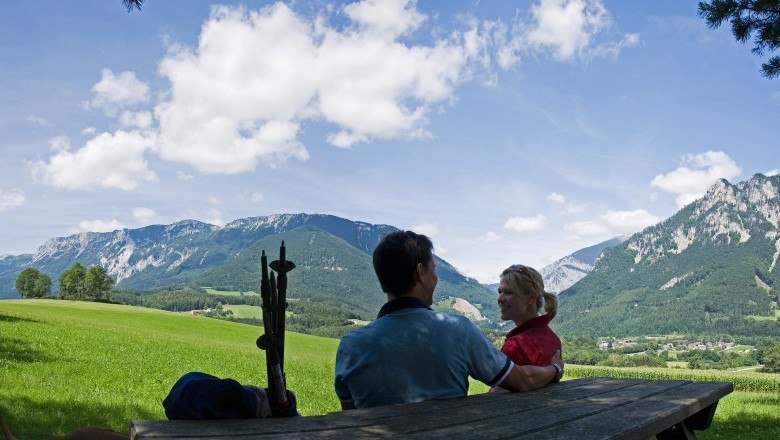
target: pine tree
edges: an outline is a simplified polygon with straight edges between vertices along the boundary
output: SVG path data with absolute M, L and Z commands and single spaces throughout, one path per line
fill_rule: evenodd
M 710 28 L 717 28 L 725 21 L 730 22 L 733 33 L 737 41 L 745 43 L 752 35 L 755 45 L 751 52 L 762 57 L 765 52 L 772 52 L 780 48 L 780 0 L 712 0 L 708 2 L 698 2 L 698 15 L 705 20 Z M 780 56 L 773 56 L 767 62 L 762 64 L 762 75 L 768 78 L 773 78 L 780 75 Z

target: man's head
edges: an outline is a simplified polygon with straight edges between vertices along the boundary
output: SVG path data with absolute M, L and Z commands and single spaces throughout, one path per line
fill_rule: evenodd
M 375 271 L 384 292 L 393 297 L 398 297 L 410 293 L 417 288 L 426 296 L 425 300 L 430 304 L 437 279 L 435 274 L 432 250 L 433 246 L 431 241 L 428 237 L 409 231 L 398 231 L 387 235 L 379 243 L 373 253 L 373 263 Z

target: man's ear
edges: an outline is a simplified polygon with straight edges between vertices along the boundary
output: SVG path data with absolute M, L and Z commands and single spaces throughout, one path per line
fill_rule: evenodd
M 415 277 L 415 281 L 418 282 L 422 282 L 423 277 L 425 273 L 425 267 L 422 263 L 418 263 L 416 266 Z

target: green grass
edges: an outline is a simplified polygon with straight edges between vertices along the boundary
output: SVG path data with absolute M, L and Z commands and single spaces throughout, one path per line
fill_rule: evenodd
M 597 376 L 602 377 L 658 379 L 683 379 L 703 381 L 729 381 L 733 383 L 735 391 L 720 400 L 711 427 L 704 431 L 696 431 L 697 439 L 780 439 L 780 374 L 745 372 L 736 373 L 718 370 L 690 370 L 655 368 L 622 368 L 567 365 L 565 374 L 568 378 Z
M 264 354 L 254 346 L 260 331 L 259 327 L 163 311 L 108 304 L 47 300 L 2 300 L 0 307 L 0 412 L 19 439 L 43 438 L 62 434 L 77 427 L 95 425 L 126 432 L 130 419 L 165 419 L 161 403 L 175 381 L 187 371 L 202 371 L 222 377 L 231 377 L 241 382 L 267 385 Z M 338 401 L 332 391 L 333 363 L 338 340 L 288 333 L 286 341 L 285 366 L 289 387 L 298 395 L 299 409 L 305 416 L 338 410 Z
M 773 315 L 771 316 L 749 315 L 748 318 L 752 318 L 752 319 L 761 321 L 768 320 L 780 320 L 780 310 L 775 310 Z
M 208 287 L 204 287 L 204 289 L 208 294 L 224 296 L 241 296 L 243 292 L 237 291 L 226 291 L 216 290 Z M 243 294 L 246 295 L 259 295 L 252 291 L 244 291 Z
M 187 371 L 203 371 L 222 377 L 232 377 L 243 383 L 266 384 L 264 354 L 254 347 L 260 331 L 258 327 L 165 311 L 107 304 L 50 300 L 2 300 L 0 305 L 0 412 L 19 439 L 34 439 L 60 435 L 77 427 L 96 425 L 127 432 L 130 419 L 165 419 L 161 402 L 177 379 Z M 567 378 L 591 375 L 661 379 L 728 380 L 734 382 L 736 391 L 720 401 L 712 428 L 700 434 L 700 438 L 780 438 L 780 376 L 760 373 L 666 369 L 627 369 L 566 365 Z M 305 416 L 338 410 L 338 402 L 332 390 L 333 362 L 338 340 L 288 333 L 285 365 L 289 386 L 298 395 L 299 409 Z M 486 392 L 487 386 L 471 380 L 470 394 Z
M 223 305 L 223 309 L 232 311 L 234 316 L 238 318 L 262 318 L 262 309 L 260 306 L 244 305 Z

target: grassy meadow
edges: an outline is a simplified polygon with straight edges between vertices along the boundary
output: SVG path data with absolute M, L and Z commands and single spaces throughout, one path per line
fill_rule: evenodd
M 126 432 L 130 419 L 165 419 L 161 402 L 177 379 L 187 371 L 202 371 L 222 377 L 232 377 L 243 383 L 266 384 L 264 354 L 254 346 L 260 331 L 258 327 L 178 313 L 109 304 L 52 300 L 2 300 L 0 305 L 0 412 L 19 439 L 36 439 L 62 434 L 77 427 L 95 425 Z M 566 377 L 600 376 L 733 381 L 736 391 L 720 401 L 712 427 L 698 436 L 705 439 L 780 438 L 780 376 L 748 372 L 699 371 L 676 369 L 637 369 L 569 366 Z M 289 385 L 297 394 L 300 411 L 306 416 L 338 410 L 338 402 L 332 391 L 333 361 L 338 340 L 288 333 L 285 364 Z M 471 394 L 488 390 L 483 384 L 472 382 Z
M 165 419 L 161 403 L 176 380 L 187 371 L 202 371 L 222 377 L 231 377 L 243 383 L 267 384 L 264 353 L 254 346 L 260 327 L 165 311 L 108 304 L 51 300 L 2 300 L 0 307 L 0 411 L 15 435 L 22 439 L 33 439 L 62 434 L 77 427 L 95 425 L 126 432 L 130 419 Z M 298 396 L 300 412 L 306 416 L 338 410 L 338 401 L 332 391 L 333 363 L 338 340 L 288 333 L 286 341 L 285 366 L 289 386 Z

